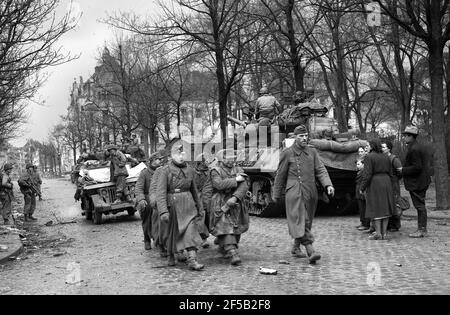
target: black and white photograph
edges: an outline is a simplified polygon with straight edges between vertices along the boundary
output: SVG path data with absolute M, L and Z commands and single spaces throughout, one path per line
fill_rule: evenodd
M 0 0 L 0 295 L 139 295 L 164 296 L 167 311 L 279 311 L 282 304 L 297 303 L 293 295 L 450 295 L 450 0 Z

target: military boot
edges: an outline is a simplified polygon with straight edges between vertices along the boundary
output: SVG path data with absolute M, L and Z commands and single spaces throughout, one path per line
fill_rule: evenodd
M 196 250 L 192 250 L 188 251 L 188 257 L 187 259 L 189 268 L 192 270 L 198 271 L 203 269 L 204 267 L 204 265 L 203 264 L 199 264 L 197 260 Z
M 321 256 L 320 254 L 316 253 L 312 245 L 313 244 L 309 244 L 305 246 L 309 259 L 310 264 L 314 264 L 317 260 L 320 260 Z
M 151 250 L 152 246 L 151 248 L 151 242 L 146 240 L 144 242 L 144 246 L 145 250 Z
M 168 266 L 174 266 L 176 265 L 175 256 L 172 254 L 170 254 L 168 260 Z
M 295 239 L 293 246 L 291 250 L 291 253 L 294 257 L 299 258 L 306 258 L 307 256 L 306 254 L 301 251 L 300 246 L 300 242 L 296 240 Z
M 182 251 L 176 254 L 176 258 L 178 262 L 186 262 L 188 259 L 184 253 L 184 251 Z
M 228 251 L 231 257 L 231 265 L 240 265 L 241 263 L 241 259 L 238 253 L 238 250 L 236 249 L 232 249 Z

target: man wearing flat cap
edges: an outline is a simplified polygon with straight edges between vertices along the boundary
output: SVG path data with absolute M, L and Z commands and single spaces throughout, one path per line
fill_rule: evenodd
M 152 228 L 152 211 L 153 209 L 150 205 L 150 189 L 151 183 L 153 179 L 154 174 L 157 168 L 161 166 L 162 157 L 158 151 L 150 156 L 149 160 L 147 164 L 147 168 L 142 171 L 139 176 L 135 187 L 136 201 L 137 206 L 136 207 L 139 212 L 142 221 L 142 225 L 144 238 L 144 246 L 145 250 L 151 250 Z
M 210 176 L 212 188 L 212 195 L 210 205 L 210 231 L 212 235 L 216 236 L 220 251 L 227 258 L 231 258 L 231 265 L 237 265 L 241 264 L 241 259 L 238 252 L 238 245 L 240 241 L 241 235 L 247 231 L 249 227 L 249 218 L 248 209 L 244 207 L 243 200 L 248 190 L 248 187 L 243 170 L 235 165 L 236 153 L 231 149 L 222 150 L 217 153 L 217 158 L 220 162 L 219 165 L 210 170 Z
M 36 208 L 36 193 L 32 190 L 32 186 L 36 187 L 36 183 L 34 181 L 34 165 L 29 163 L 26 166 L 26 173 L 22 174 L 18 180 L 19 187 L 24 196 L 24 220 L 27 221 L 31 220 L 36 221 L 37 219 L 33 217 L 34 212 Z
M 402 132 L 404 141 L 407 145 L 407 151 L 404 166 L 396 169 L 403 178 L 405 189 L 409 191 L 414 206 L 417 210 L 418 214 L 418 230 L 415 232 L 409 235 L 409 237 L 416 238 L 421 238 L 427 236 L 427 211 L 425 205 L 426 192 L 431 182 L 428 157 L 425 147 L 416 140 L 419 133 L 417 127 L 411 125 L 406 127 L 403 133 Z
M 4 221 L 4 224 L 7 225 L 9 224 L 9 219 L 11 215 L 12 209 L 12 205 L 11 205 L 13 198 L 13 185 L 11 181 L 10 175 L 13 168 L 13 165 L 10 163 L 6 163 L 3 167 L 3 172 L 0 172 L 0 202 L 1 204 L 0 209 L 0 213 Z
M 302 124 L 294 129 L 295 139 L 296 139 L 293 145 L 282 152 L 280 157 L 280 161 L 275 178 L 273 200 L 280 203 L 283 189 L 285 192 L 285 201 L 287 218 L 289 233 L 294 240 L 294 244 L 291 252 L 294 257 L 303 258 L 307 256 L 301 252 L 300 245 L 305 246 L 310 263 L 314 263 L 322 257 L 314 250 L 313 246 L 314 238 L 311 232 L 312 224 L 318 201 L 318 193 L 316 185 L 316 179 L 320 182 L 325 189 L 328 195 L 334 196 L 334 189 L 326 169 L 320 160 L 317 151 L 312 147 L 308 146 L 308 140 L 309 136 L 307 128 Z

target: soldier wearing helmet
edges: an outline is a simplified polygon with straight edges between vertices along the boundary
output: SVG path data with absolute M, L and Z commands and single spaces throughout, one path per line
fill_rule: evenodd
M 266 126 L 270 125 L 273 121 L 275 117 L 281 113 L 281 106 L 275 97 L 269 93 L 267 87 L 263 87 L 259 92 L 259 97 L 256 101 L 255 106 L 249 109 L 249 114 L 253 116 L 254 120 L 255 118 L 261 126 Z
M 126 188 L 126 178 L 129 176 L 126 166 L 127 159 L 123 153 L 119 149 L 116 145 L 110 145 L 105 148 L 110 153 L 111 166 L 110 170 L 112 179 L 116 184 L 116 199 L 112 204 L 117 204 L 121 202 L 122 197 L 124 196 L 128 202 L 131 202 L 131 199 Z
M 33 217 L 34 212 L 36 208 L 36 194 L 32 187 L 36 187 L 36 183 L 33 181 L 35 180 L 34 175 L 34 165 L 29 162 L 26 166 L 26 172 L 20 176 L 18 182 L 20 189 L 24 196 L 24 220 L 27 221 L 31 220 L 33 221 L 38 220 Z
M 10 175 L 13 169 L 13 165 L 10 163 L 6 163 L 3 167 L 3 172 L 0 173 L 0 200 L 1 204 L 0 211 L 2 217 L 5 225 L 9 225 L 9 219 L 11 215 L 12 209 L 13 189 L 13 185 L 11 181 Z

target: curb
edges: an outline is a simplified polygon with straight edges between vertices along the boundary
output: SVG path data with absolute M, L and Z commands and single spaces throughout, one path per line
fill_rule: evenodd
M 20 245 L 21 246 L 18 246 L 11 252 L 5 255 L 0 257 L 0 264 L 3 264 L 11 260 L 10 258 L 13 257 L 17 256 L 23 252 L 24 248 L 22 243 L 19 239 Z

